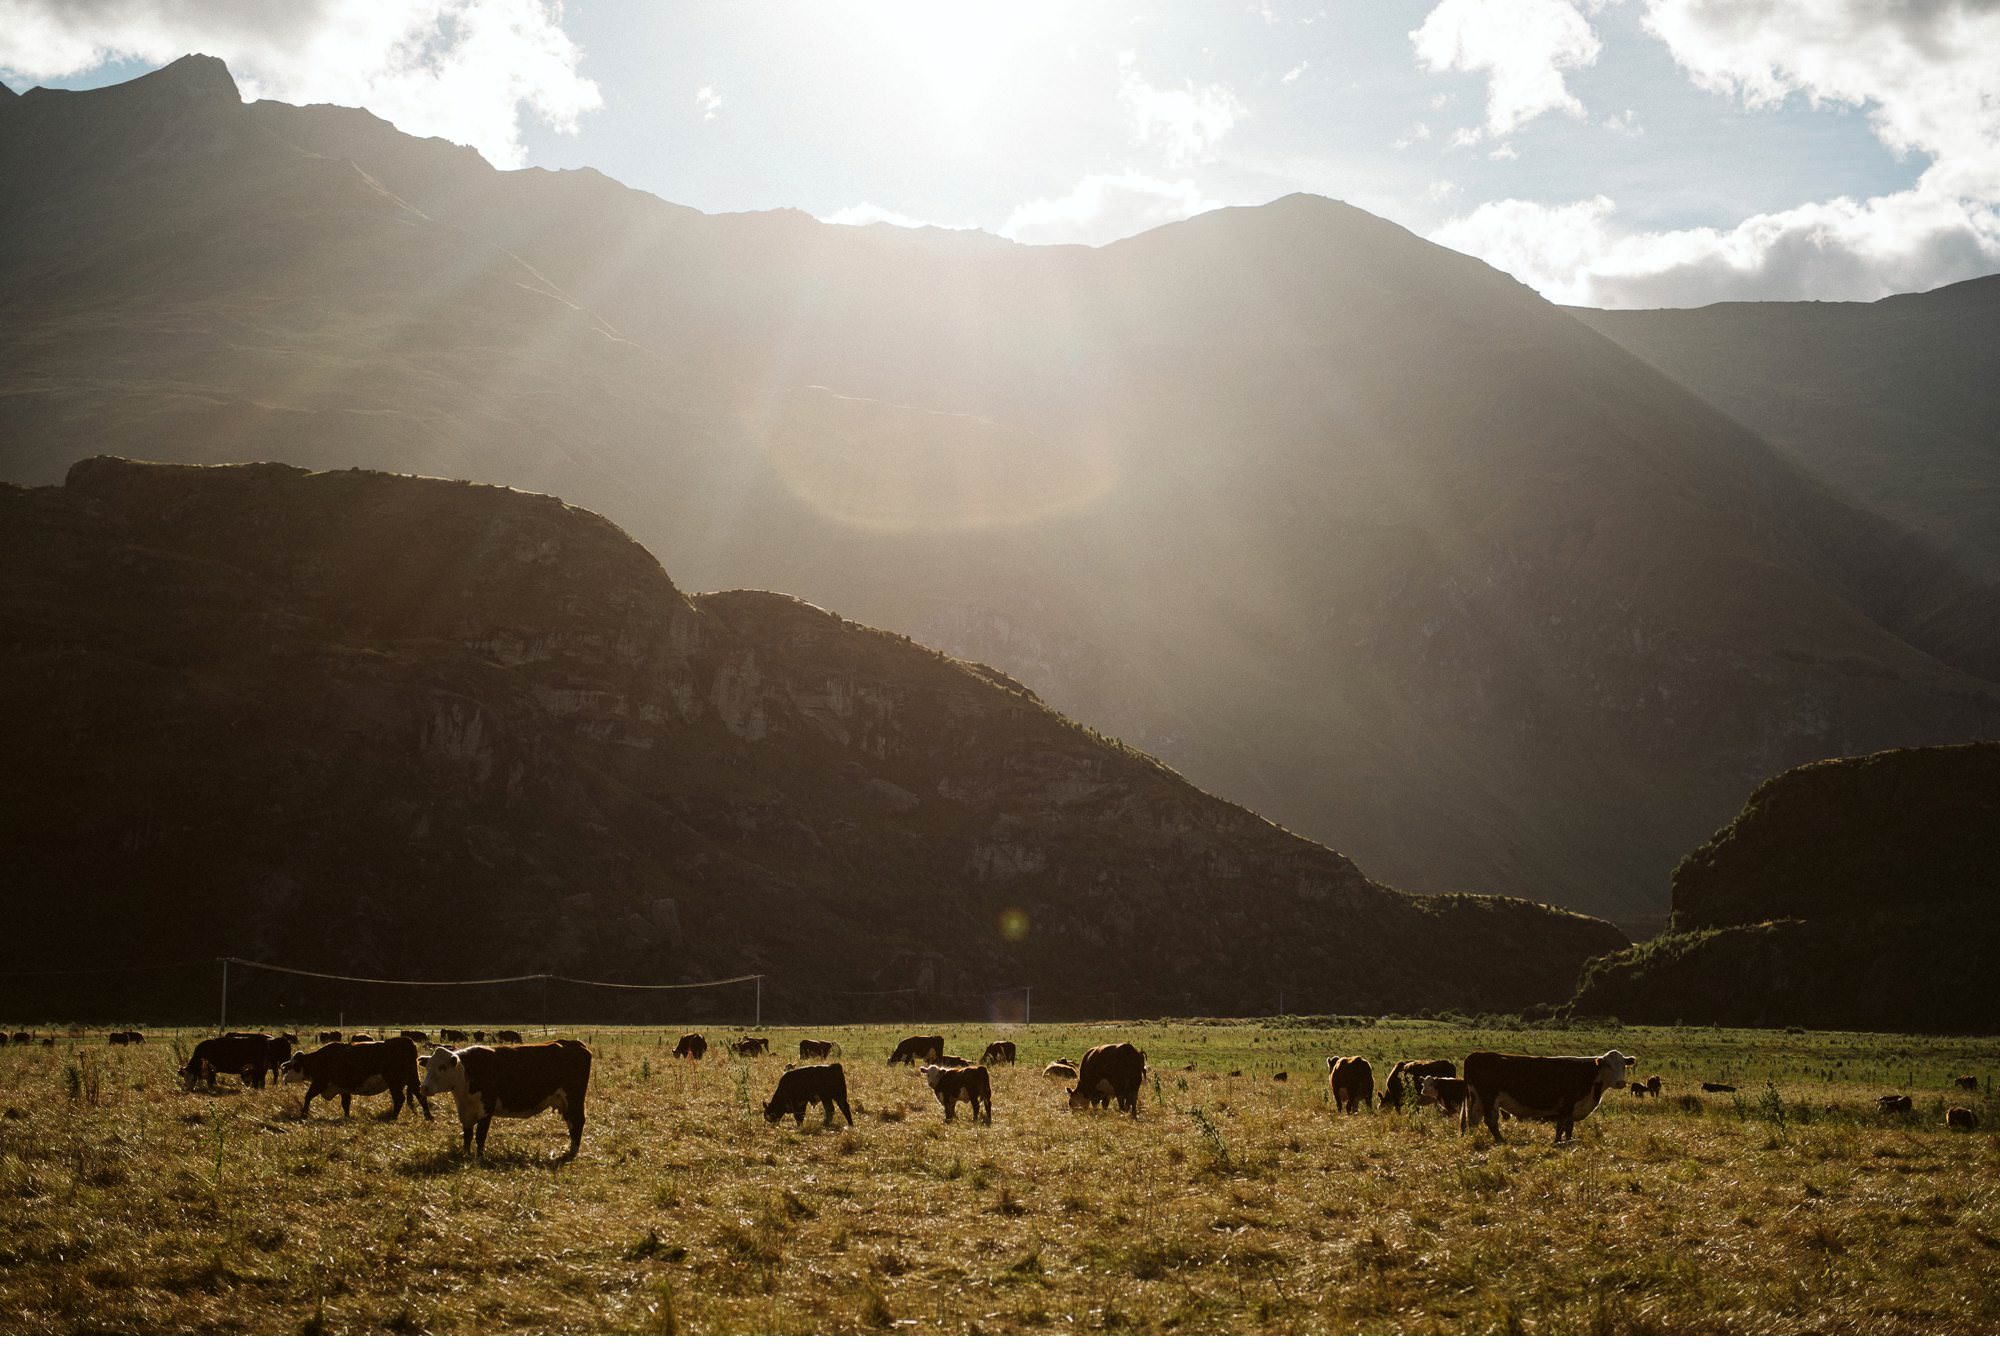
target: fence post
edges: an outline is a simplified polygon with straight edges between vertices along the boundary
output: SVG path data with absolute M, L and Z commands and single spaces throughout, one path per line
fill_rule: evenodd
M 218 1033 L 226 1029 L 227 1019 L 227 998 L 230 958 L 224 957 L 219 959 L 221 964 L 221 993 L 219 1019 L 217 1027 Z
M 1024 1012 L 1023 1025 L 1032 1025 L 1032 986 L 1026 986 L 1024 990 Z
M 761 1028 L 761 998 L 763 977 L 759 974 L 755 979 L 755 1007 L 753 1027 Z
M 545 1036 L 548 1035 L 548 1014 L 547 1010 L 549 977 L 545 973 L 541 978 L 541 995 L 543 1031 Z

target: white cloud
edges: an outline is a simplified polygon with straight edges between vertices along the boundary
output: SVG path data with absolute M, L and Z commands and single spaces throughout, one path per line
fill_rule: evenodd
M 874 224 L 888 224 L 904 228 L 921 228 L 933 223 L 864 201 L 818 217 L 822 222 L 830 224 L 862 226 Z
M 72 76 L 121 58 L 159 65 L 197 50 L 227 61 L 246 97 L 303 103 L 329 102 L 366 107 L 413 134 L 440 136 L 475 147 L 497 164 L 512 168 L 525 160 L 520 134 L 523 112 L 560 131 L 573 132 L 581 115 L 603 105 L 597 85 L 579 72 L 583 53 L 563 30 L 560 0 L 272 0 L 0 0 L 0 70 L 25 81 Z
M 1509 143 L 1501 143 L 1488 152 L 1487 159 L 1494 161 L 1514 160 L 1518 158 L 1518 151 Z
M 1415 144 L 1431 140 L 1432 132 L 1428 125 L 1422 122 L 1416 122 L 1404 134 L 1392 143 L 1392 147 L 1398 150 L 1404 150 Z
M 1442 204 L 1458 194 L 1459 186 L 1450 180 L 1436 180 L 1429 184 L 1421 195 L 1424 202 L 1435 204 Z
M 722 98 L 712 85 L 704 85 L 695 92 L 694 101 L 701 114 L 703 122 L 715 120 L 723 103 Z
M 1309 68 L 1310 62 L 1302 59 L 1297 65 L 1280 77 L 1280 84 L 1291 84 L 1297 81 Z
M 1751 217 L 1730 230 L 1702 228 L 1657 232 L 1634 231 L 1619 225 L 1613 200 L 1603 195 L 1555 206 L 1516 200 L 1490 202 L 1432 232 L 1433 241 L 1482 258 L 1558 302 L 1617 307 L 1683 306 L 1735 299 L 1873 300 L 1888 294 L 1925 289 L 2000 269 L 2000 212 L 1988 205 L 1951 201 L 1930 193 L 1911 191 L 1860 201 L 1844 198 Z
M 1205 196 L 1190 178 L 1168 180 L 1129 170 L 1119 174 L 1090 174 L 1081 179 L 1070 192 L 1060 197 L 1038 199 L 1018 206 L 998 232 L 1023 243 L 1103 243 L 1222 206 L 1223 202 Z
M 1179 89 L 1154 87 L 1137 70 L 1133 52 L 1119 54 L 1120 76 L 1119 94 L 1131 118 L 1136 142 L 1157 147 L 1170 165 L 1184 166 L 1210 159 L 1212 149 L 1248 111 L 1228 84 L 1216 83 L 1198 86 L 1189 80 Z
M 1585 108 L 1567 88 L 1563 71 L 1593 65 L 1602 47 L 1583 9 L 1597 12 L 1607 0 L 1442 0 L 1410 35 L 1421 68 L 1434 72 L 1485 72 L 1489 86 L 1484 127 L 1463 132 L 1475 141 L 1481 135 L 1503 137 L 1547 111 L 1583 117 Z
M 1642 136 L 1644 131 L 1635 110 L 1627 109 L 1621 114 L 1611 115 L 1604 118 L 1601 125 L 1605 128 L 1619 134 L 1634 137 Z

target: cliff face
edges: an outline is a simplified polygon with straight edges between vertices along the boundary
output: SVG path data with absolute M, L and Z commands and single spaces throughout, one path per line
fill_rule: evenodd
M 1761 785 L 1735 819 L 1683 862 L 1673 876 L 1673 931 L 1653 942 L 1605 958 L 1587 967 L 1575 1004 L 1578 1011 L 1645 1020 L 1973 1031 L 2000 1027 L 1987 976 L 2000 949 L 2000 744 L 1913 748 L 1801 766 Z
M 1120 993 L 1124 1010 L 1261 1011 L 1282 987 L 1292 1008 L 1514 1007 L 1565 993 L 1584 959 L 1623 944 L 1611 926 L 1519 900 L 1412 897 L 1371 883 L 1345 858 L 1197 790 L 1162 765 L 1067 721 L 1013 680 L 773 593 L 682 594 L 644 550 L 601 517 L 519 491 L 356 471 L 314 473 L 275 464 L 196 468 L 85 460 L 60 488 L 0 489 L 0 881 L 17 919 L 32 908 L 49 947 L 26 966 L 82 945 L 97 965 L 233 953 L 320 968 L 446 978 L 537 970 L 640 982 L 768 972 L 765 1013 L 813 1012 L 815 991 L 920 986 L 942 998 L 1027 983 L 1051 1016 L 1066 992 Z

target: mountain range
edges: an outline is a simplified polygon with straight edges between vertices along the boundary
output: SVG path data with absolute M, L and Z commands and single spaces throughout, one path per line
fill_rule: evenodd
M 0 479 L 50 485 L 87 456 L 369 468 L 507 483 L 609 513 L 693 592 L 728 586 L 795 594 L 1014 677 L 1045 701 L 1404 888 L 1528 895 L 1646 929 L 1660 921 L 1667 875 L 1757 783 L 1796 763 L 1908 744 L 2000 737 L 2000 599 L 1954 527 L 1857 487 L 1625 325 L 1565 312 L 1493 269 L 1339 202 L 1303 196 L 1205 215 L 1102 248 L 1024 247 L 977 233 L 826 225 L 797 212 L 705 216 L 585 172 L 496 171 L 466 148 L 410 137 L 362 110 L 243 102 L 222 63 L 193 56 L 128 84 L 84 92 L 34 90 L 0 105 L 0 305 Z

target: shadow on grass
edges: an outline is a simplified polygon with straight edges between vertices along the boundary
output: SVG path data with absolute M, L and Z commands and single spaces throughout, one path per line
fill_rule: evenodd
M 438 1150 L 397 1161 L 394 1168 L 401 1174 L 414 1177 L 432 1177 L 451 1174 L 463 1170 L 480 1170 L 497 1172 L 558 1171 L 572 1160 L 540 1154 L 526 1154 L 509 1151 L 490 1151 L 483 1156 L 466 1153 L 454 1144 Z

